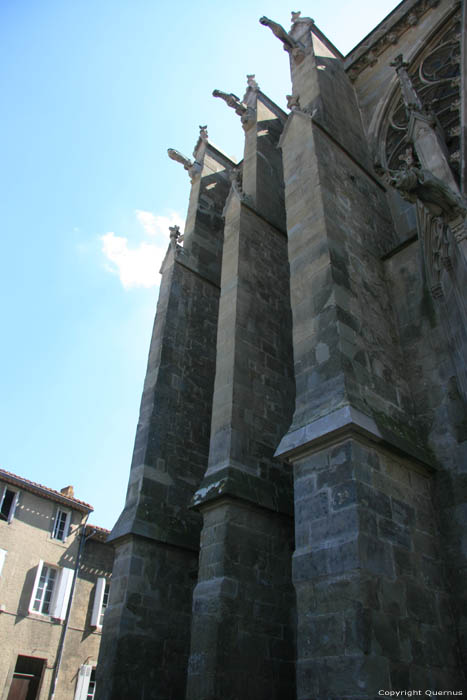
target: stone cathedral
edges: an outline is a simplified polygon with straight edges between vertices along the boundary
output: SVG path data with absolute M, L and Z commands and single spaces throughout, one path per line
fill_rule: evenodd
M 287 114 L 267 97 L 250 74 L 244 98 L 216 89 L 213 95 L 235 111 L 245 134 L 244 160 L 235 164 L 208 140 L 207 128 L 202 125 L 192 160 L 171 148 L 168 155 L 186 169 L 192 184 L 184 236 L 173 226 L 165 259 L 124 511 L 111 532 L 116 558 L 98 669 L 98 700 L 254 700 L 371 699 L 399 691 L 467 693 L 467 379 L 466 4 L 453 0 L 405 0 L 359 44 L 344 57 L 309 18 L 293 11 L 290 29 L 262 16 L 257 31 L 270 33 L 271 51 L 285 50 L 292 74 Z

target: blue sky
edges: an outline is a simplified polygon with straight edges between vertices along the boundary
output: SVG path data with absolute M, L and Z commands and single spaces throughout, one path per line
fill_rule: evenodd
M 229 155 L 242 158 L 243 134 L 238 117 L 222 102 L 211 97 L 214 87 L 243 96 L 247 74 L 254 73 L 261 89 L 285 109 L 285 96 L 290 90 L 288 57 L 270 31 L 257 21 L 264 14 L 289 28 L 290 10 L 302 9 L 302 16 L 310 16 L 344 55 L 398 4 L 391 1 L 317 0 L 288 8 L 282 1 L 188 2 L 169 3 L 158 0 L 2 0 L 0 7 L 0 76 L 3 107 L 0 116 L 2 139 L 0 195 L 3 221 L 1 285 L 3 340 L 1 347 L 0 467 L 56 489 L 73 483 L 76 497 L 94 505 L 93 523 L 111 528 L 123 506 L 159 283 L 158 269 L 168 242 L 168 226 L 185 219 L 190 180 L 181 166 L 167 159 L 167 147 L 176 148 L 190 157 L 198 135 L 198 124 L 208 124 L 209 139 Z

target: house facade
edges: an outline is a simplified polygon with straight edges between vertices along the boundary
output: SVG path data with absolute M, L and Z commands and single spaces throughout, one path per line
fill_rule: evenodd
M 59 492 L 0 469 L 0 697 L 4 700 L 43 700 L 54 697 L 61 700 L 92 700 L 95 688 L 95 670 L 100 642 L 103 616 L 108 597 L 113 557 L 112 546 L 104 544 L 109 531 L 88 524 L 88 519 L 93 507 L 73 497 L 73 487 L 66 487 Z

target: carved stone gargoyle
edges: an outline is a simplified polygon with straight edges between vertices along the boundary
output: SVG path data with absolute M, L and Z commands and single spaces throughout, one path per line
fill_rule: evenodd
M 201 172 L 201 164 L 196 161 L 191 160 L 175 149 L 169 148 L 167 152 L 171 159 L 182 164 L 184 168 L 189 174 L 191 181 Z
M 414 203 L 418 200 L 423 204 L 432 216 L 442 216 L 447 223 L 467 215 L 467 203 L 444 182 L 423 168 L 411 167 L 396 172 L 390 178 L 390 184 L 397 189 L 406 200 Z
M 225 101 L 228 106 L 234 109 L 236 114 L 240 116 L 243 127 L 247 130 L 255 120 L 255 111 L 253 108 L 246 105 L 233 93 L 226 93 L 217 89 L 212 92 L 214 97 L 218 97 Z
M 282 42 L 284 50 L 291 54 L 296 58 L 303 58 L 304 54 L 304 48 L 302 44 L 297 41 L 279 24 L 270 19 L 265 16 L 262 16 L 259 21 L 263 26 L 269 27 L 275 36 Z
M 247 112 L 247 108 L 241 101 L 239 97 L 232 93 L 229 94 L 219 90 L 215 89 L 212 94 L 215 97 L 217 97 L 225 101 L 228 106 L 235 110 L 236 114 L 242 116 Z

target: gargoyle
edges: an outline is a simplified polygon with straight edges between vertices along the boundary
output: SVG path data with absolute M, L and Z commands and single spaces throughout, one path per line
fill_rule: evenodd
M 290 52 L 294 49 L 300 49 L 301 47 L 297 41 L 293 39 L 285 29 L 279 24 L 275 22 L 264 16 L 259 19 L 259 21 L 262 25 L 270 28 L 273 33 L 282 43 L 285 51 Z
M 195 163 L 178 151 L 174 149 L 169 148 L 167 152 L 170 158 L 175 161 L 180 163 L 184 166 L 185 170 L 189 171 Z
M 415 203 L 418 199 L 433 216 L 443 216 L 447 222 L 467 215 L 467 209 L 466 202 L 446 184 L 426 170 L 415 167 L 411 167 L 392 174 L 390 184 L 397 189 L 406 200 Z
M 234 109 L 239 116 L 243 116 L 246 112 L 247 108 L 240 100 L 237 96 L 232 93 L 229 94 L 219 90 L 215 89 L 212 93 L 214 97 L 218 97 L 225 101 L 228 106 Z
M 170 158 L 175 161 L 181 163 L 188 172 L 192 182 L 196 175 L 198 175 L 201 171 L 202 166 L 199 162 L 191 160 L 185 156 L 175 149 L 171 149 L 169 148 L 167 152 Z

